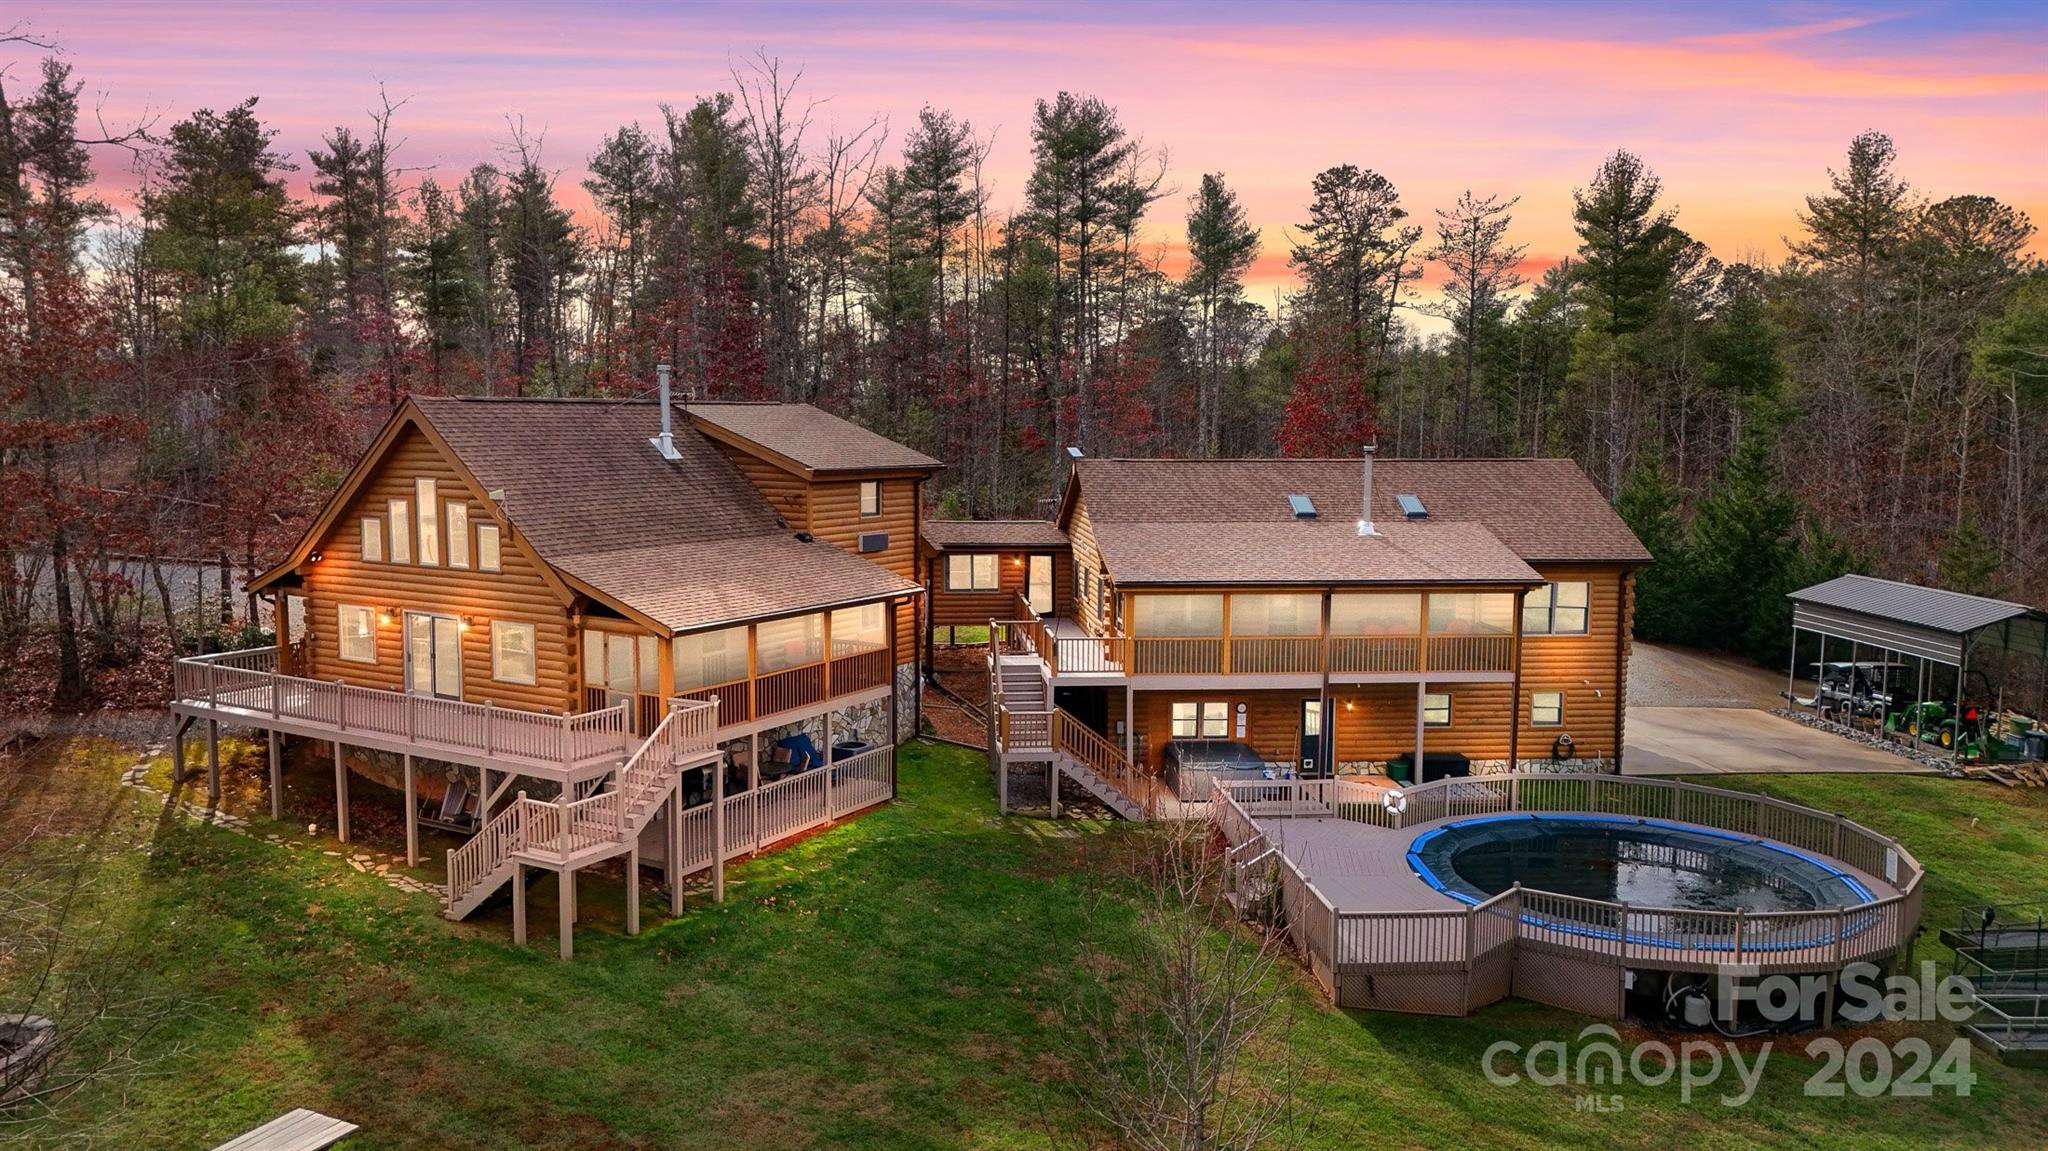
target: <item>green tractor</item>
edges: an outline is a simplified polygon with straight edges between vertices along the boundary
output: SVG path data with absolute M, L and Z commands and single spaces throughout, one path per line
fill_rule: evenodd
M 1944 729 L 1948 722 L 1948 710 L 1942 703 L 1933 701 L 1922 701 L 1906 705 L 1900 710 L 1889 713 L 1885 721 L 1885 728 L 1888 732 L 1899 733 L 1928 742 L 1936 741 L 1936 732 Z
M 1958 751 L 1959 758 L 1989 762 L 1999 759 L 2006 750 L 2003 741 L 1989 737 L 1996 724 L 1986 710 L 1974 703 L 1965 703 L 1959 714 L 1952 714 L 1948 706 L 1940 702 L 1923 701 L 1887 715 L 1885 730 L 1937 745 L 1945 750 Z

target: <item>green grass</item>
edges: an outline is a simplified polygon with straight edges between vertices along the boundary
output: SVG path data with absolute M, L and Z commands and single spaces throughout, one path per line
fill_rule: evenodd
M 25 1133 L 32 1146 L 94 1124 L 108 1147 L 206 1147 L 295 1105 L 322 1109 L 364 1125 L 349 1148 L 1048 1147 L 1054 1137 L 1093 1139 L 1072 1101 L 1057 1014 L 1091 918 L 1086 910 L 1126 827 L 996 817 L 979 755 L 927 744 L 904 750 L 899 802 L 736 869 L 723 906 L 696 892 L 678 920 L 651 906 L 642 936 L 618 934 L 618 882 L 588 881 L 575 961 L 553 959 L 553 885 L 534 888 L 535 944 L 514 948 L 501 919 L 448 925 L 431 898 L 403 895 L 311 845 L 282 848 L 167 817 L 111 781 L 134 753 L 86 740 L 41 746 L 11 792 L 109 806 L 120 818 L 67 830 L 60 852 L 87 854 L 102 877 L 96 913 L 134 945 L 141 983 L 188 1000 L 190 1014 L 150 1041 L 159 1073 L 77 1094 L 60 1121 Z M 1800 1088 L 1814 1067 L 1781 1042 L 1758 1100 L 1742 1110 L 1679 1100 L 1676 1087 L 1625 1088 L 1622 1114 L 1581 1113 L 1571 1088 L 1493 1087 L 1481 1076 L 1481 1055 L 1494 1040 L 1571 1039 L 1589 1020 L 1513 1000 L 1461 1021 L 1336 1012 L 1289 966 L 1290 1043 L 1317 1121 L 1304 1143 L 1320 1147 L 2038 1147 L 2048 1142 L 2047 1077 L 1978 1059 L 1979 1084 L 1969 1099 L 1807 1099 Z M 2048 892 L 2048 808 L 2037 794 L 1939 780 L 1797 777 L 1749 785 L 1849 814 L 1903 837 L 1932 869 L 1928 922 L 1943 922 L 1963 903 Z

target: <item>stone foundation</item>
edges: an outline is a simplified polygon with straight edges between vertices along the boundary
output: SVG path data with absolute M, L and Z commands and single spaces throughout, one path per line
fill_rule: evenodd
M 897 734 L 900 740 L 907 741 L 916 737 L 922 729 L 921 697 L 919 669 L 916 662 L 898 665 L 895 669 L 894 684 L 894 700 L 897 718 Z M 886 736 L 886 721 L 883 728 L 884 737 L 870 742 L 885 744 L 889 742 Z

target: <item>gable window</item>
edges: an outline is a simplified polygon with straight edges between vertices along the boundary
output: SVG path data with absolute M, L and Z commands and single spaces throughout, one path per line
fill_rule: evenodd
M 1226 738 L 1229 733 L 1229 704 L 1225 701 L 1203 701 L 1199 702 L 1175 702 L 1171 704 L 1170 733 L 1173 738 Z
M 388 503 L 388 518 L 390 526 L 389 555 L 391 562 L 403 564 L 411 562 L 410 503 L 404 499 L 390 499 Z
M 418 512 L 418 563 L 424 566 L 438 565 L 440 561 L 438 511 L 439 507 L 436 494 L 436 481 L 425 478 L 416 479 L 416 496 Z
M 1531 698 L 1531 722 L 1533 726 L 1562 726 L 1563 692 L 1534 692 Z
M 367 562 L 381 562 L 384 558 L 383 535 L 383 519 L 377 516 L 364 516 L 360 520 L 361 538 L 361 558 Z
M 491 626 L 493 661 L 492 678 L 500 682 L 520 684 L 535 684 L 537 679 L 536 626 L 530 623 L 494 621 Z
M 1585 581 L 1547 584 L 1526 593 L 1522 617 L 1522 631 L 1529 635 L 1582 635 L 1587 633 L 1589 586 Z
M 468 512 L 467 503 L 451 502 L 446 505 L 447 537 L 449 546 L 448 567 L 465 569 L 470 566 L 469 545 Z
M 947 580 L 948 591 L 990 591 L 998 589 L 998 557 L 993 554 L 956 554 L 948 557 Z
M 862 481 L 859 488 L 860 512 L 861 517 L 873 517 L 881 514 L 881 487 L 879 481 Z
M 1440 728 L 1451 726 L 1452 719 L 1451 696 L 1447 693 L 1426 693 L 1423 698 L 1423 718 L 1425 727 Z
M 494 523 L 479 523 L 476 530 L 477 558 L 478 569 L 485 572 L 501 572 L 500 528 Z
M 376 628 L 374 610 L 369 607 L 343 604 L 338 607 L 338 653 L 341 660 L 372 664 L 376 663 Z

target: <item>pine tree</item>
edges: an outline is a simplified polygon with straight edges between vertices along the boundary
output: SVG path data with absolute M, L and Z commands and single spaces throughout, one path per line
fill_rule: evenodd
M 1520 198 L 1503 201 L 1496 195 L 1480 200 L 1467 189 L 1453 210 L 1438 210 L 1437 242 L 1424 256 L 1443 265 L 1447 273 L 1443 301 L 1425 306 L 1423 310 L 1451 322 L 1461 366 L 1455 449 L 1463 455 L 1473 448 L 1473 421 L 1481 359 L 1498 334 L 1508 306 L 1507 295 L 1524 282 L 1515 269 L 1526 250 L 1524 246 L 1506 244 L 1505 237 L 1513 218 L 1508 214 Z
M 1198 396 L 1196 453 L 1207 457 L 1217 454 L 1223 382 L 1223 318 L 1242 295 L 1242 277 L 1258 257 L 1259 235 L 1250 224 L 1234 192 L 1225 185 L 1221 174 L 1204 174 L 1199 191 L 1191 198 L 1186 227 L 1190 264 L 1181 291 L 1196 303 L 1204 364 Z
M 1703 633 L 1697 615 L 1699 608 L 1678 487 L 1670 482 L 1656 453 L 1646 452 L 1639 456 L 1621 491 L 1615 509 L 1651 555 L 1651 564 L 1636 576 L 1635 635 L 1647 640 L 1691 644 L 1701 642 Z

